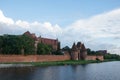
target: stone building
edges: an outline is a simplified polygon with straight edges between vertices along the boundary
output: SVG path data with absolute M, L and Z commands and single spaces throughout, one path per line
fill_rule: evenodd
M 35 37 L 37 36 L 33 33 L 31 33 L 28 31 L 24 33 L 26 35 L 32 38 L 35 42 L 35 53 L 37 51 L 37 47 L 38 43 L 41 43 L 46 44 L 52 46 L 53 50 L 57 50 L 60 46 L 59 47 L 60 43 L 58 40 L 59 39 L 54 39 L 44 38 L 40 36 L 41 37 Z
M 77 46 L 74 42 L 71 50 L 71 59 L 74 60 L 85 60 L 87 55 L 87 51 L 83 43 L 79 42 L 78 41 Z

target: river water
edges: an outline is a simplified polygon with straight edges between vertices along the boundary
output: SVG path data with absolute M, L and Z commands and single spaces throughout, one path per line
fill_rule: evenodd
M 120 80 L 120 63 L 119 61 L 115 61 L 113 62 L 109 62 L 97 63 L 82 65 L 71 65 L 59 66 L 55 66 L 39 67 L 16 67 L 4 68 L 0 68 L 0 80 Z

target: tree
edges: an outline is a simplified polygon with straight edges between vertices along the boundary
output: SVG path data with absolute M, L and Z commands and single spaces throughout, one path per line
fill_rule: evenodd
M 19 36 L 13 35 L 4 35 L 3 38 L 2 52 L 4 54 L 20 54 L 20 47 L 19 44 L 20 46 L 19 40 L 20 42 L 19 38 L 20 40 Z
M 20 41 L 21 43 L 20 47 L 21 45 L 21 49 L 24 49 L 24 53 L 25 55 L 30 54 L 34 54 L 35 52 L 35 45 L 34 47 L 35 42 L 32 38 L 26 35 L 22 35 L 21 37 L 21 41 Z
M 40 54 L 38 55 L 42 54 L 46 55 L 44 54 L 50 54 L 52 51 L 52 47 L 48 45 L 42 43 L 38 43 L 37 50 L 37 54 Z
M 66 46 L 61 49 L 64 51 L 70 51 L 70 48 L 67 46 Z
M 58 50 L 62 49 L 60 47 L 60 42 L 58 42 L 57 47 L 58 45 L 57 50 Z
M 111 54 L 109 53 L 104 55 L 104 59 L 111 59 L 120 60 L 120 56 L 116 54 Z
M 0 55 L 2 53 L 2 49 L 3 43 L 3 36 L 0 36 Z
M 89 47 L 87 50 L 87 54 L 90 55 L 91 53 L 91 49 Z
M 0 38 L 0 50 L 1 50 L 3 54 L 21 54 L 21 50 L 25 49 L 24 50 L 24 53 L 27 54 L 33 54 L 34 52 L 34 40 L 28 36 L 24 35 L 5 35 L 1 37 Z

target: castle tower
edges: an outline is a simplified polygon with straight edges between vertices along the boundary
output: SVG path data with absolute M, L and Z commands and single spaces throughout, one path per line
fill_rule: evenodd
M 78 55 L 79 57 L 79 52 L 77 47 L 75 43 L 74 42 L 71 50 L 71 56 L 72 60 L 78 60 L 79 59 Z
M 78 53 L 78 58 L 80 61 L 81 57 L 81 47 L 82 43 L 80 42 L 77 43 Z
M 81 46 L 81 52 L 80 50 L 81 55 L 81 59 L 84 60 L 85 60 L 87 55 L 87 51 L 83 43 Z

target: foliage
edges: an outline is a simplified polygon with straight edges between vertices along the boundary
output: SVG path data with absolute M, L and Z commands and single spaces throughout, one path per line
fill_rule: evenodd
M 23 48 L 24 49 L 24 53 L 25 55 L 28 54 L 34 54 L 35 53 L 34 49 L 35 51 L 34 43 L 35 43 L 33 39 L 30 37 L 26 35 L 22 35 L 21 38 L 21 42 L 20 40 L 21 44 L 20 42 L 21 46 L 21 50 Z
M 66 46 L 61 49 L 64 51 L 70 51 L 70 48 L 67 46 Z
M 36 53 L 35 52 L 35 44 L 34 46 L 35 42 L 34 39 L 33 39 L 29 36 L 24 34 L 22 35 L 6 35 L 0 36 L 0 53 L 5 54 L 22 54 L 27 55 Z M 52 46 L 41 43 L 38 43 L 37 50 L 37 54 L 48 54 L 52 53 Z M 59 46 L 59 51 L 60 49 L 60 43 L 58 44 Z M 58 54 L 59 54 L 59 52 L 55 52 Z
M 116 54 L 108 54 L 110 53 L 104 55 L 104 59 L 113 59 L 120 60 L 120 56 Z
M 2 52 L 3 40 L 3 36 L 0 36 L 0 54 Z
M 56 50 L 58 51 L 53 51 L 52 54 L 59 55 L 63 55 L 62 51 L 60 50 Z
M 60 50 L 60 42 L 58 42 L 57 47 L 58 45 L 57 50 Z
M 104 55 L 101 53 L 96 52 L 98 51 L 92 51 L 92 50 L 88 48 L 87 50 L 87 54 L 90 55 Z
M 48 45 L 42 43 L 38 43 L 37 50 L 37 54 L 50 54 L 52 51 L 52 47 Z
M 4 35 L 2 39 L 3 42 L 2 47 L 2 53 L 5 54 L 20 54 L 20 45 L 19 47 L 20 43 L 20 36 L 10 35 Z
M 21 54 L 21 49 L 23 48 L 24 49 L 24 53 L 26 54 L 30 54 L 34 53 L 34 40 L 31 38 L 25 35 L 16 35 L 18 36 L 14 35 L 2 35 L 4 36 L 0 36 L 0 52 L 3 54 Z

